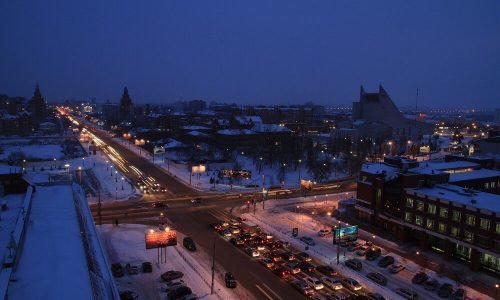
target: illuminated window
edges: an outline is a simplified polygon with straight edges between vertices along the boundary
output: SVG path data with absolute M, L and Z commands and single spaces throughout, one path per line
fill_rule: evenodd
M 475 224 L 475 216 L 468 214 L 466 214 L 466 224 L 469 225 L 474 226 Z
M 500 234 L 500 223 L 496 223 L 496 230 L 495 230 L 497 234 Z
M 413 199 L 408 197 L 406 200 L 406 206 L 410 208 L 413 208 L 413 201 L 414 203 Z
M 447 208 L 441 207 L 440 210 L 440 217 L 445 218 L 449 217 L 448 216 L 448 210 Z
M 485 230 L 489 230 L 490 228 L 490 221 L 487 219 L 481 218 L 480 221 L 480 227 Z
M 431 214 L 436 214 L 436 205 L 434 204 L 428 204 L 428 213 Z
M 419 200 L 417 202 L 417 210 L 422 211 L 424 210 L 424 202 Z
M 464 231 L 464 240 L 468 242 L 472 242 L 474 237 L 474 234 L 472 232 L 468 231 Z
M 427 229 L 433 230 L 434 226 L 434 221 L 430 219 L 427 219 L 426 224 Z
M 460 233 L 460 229 L 456 227 L 451 227 L 450 235 L 454 237 L 458 237 Z
M 446 231 L 446 224 L 442 223 L 439 223 L 439 224 L 438 228 L 439 232 L 445 233 Z
M 410 222 L 412 222 L 412 213 L 406 212 L 405 215 L 405 221 Z
M 415 218 L 415 224 L 422 226 L 423 224 L 423 220 L 422 216 L 418 215 L 416 215 Z
M 461 212 L 459 211 L 453 210 L 452 213 L 452 220 L 456 222 L 460 222 L 461 220 Z

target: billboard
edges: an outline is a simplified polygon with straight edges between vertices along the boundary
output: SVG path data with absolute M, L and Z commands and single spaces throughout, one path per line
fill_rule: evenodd
M 334 231 L 334 243 L 337 241 L 352 241 L 357 240 L 358 234 L 358 226 L 354 225 L 355 226 L 339 227 L 335 228 Z
M 311 180 L 307 180 L 301 179 L 300 182 L 301 189 L 310 190 L 312 190 L 313 186 L 313 184 Z
M 202 173 L 206 171 L 206 167 L 203 165 L 199 165 L 197 166 L 192 166 L 192 173 Z
M 145 239 L 146 249 L 160 248 L 163 247 L 173 246 L 177 245 L 176 231 L 171 229 L 167 227 L 163 230 L 156 229 L 152 229 L 148 230 L 145 234 Z

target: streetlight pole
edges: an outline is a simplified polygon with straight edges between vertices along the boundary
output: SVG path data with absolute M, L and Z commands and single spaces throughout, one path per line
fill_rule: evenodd
M 124 183 L 124 177 L 121 177 L 121 181 L 122 179 L 121 184 L 121 189 L 124 190 L 123 181 Z

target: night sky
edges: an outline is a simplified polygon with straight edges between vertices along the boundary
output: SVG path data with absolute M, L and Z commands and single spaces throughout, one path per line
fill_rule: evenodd
M 323 105 L 349 104 L 358 98 L 361 83 L 369 91 L 375 91 L 381 82 L 399 106 L 414 105 L 417 87 L 421 106 L 460 107 L 500 107 L 500 1 L 332 1 L 205 1 L 124 1 L 2 1 L 0 5 L 0 94 L 30 97 L 37 82 L 47 100 L 56 101 L 72 98 L 118 101 L 124 86 L 128 86 L 131 96 L 136 103 L 171 102 L 181 99 L 199 99 L 246 104 L 296 104 L 312 101 Z

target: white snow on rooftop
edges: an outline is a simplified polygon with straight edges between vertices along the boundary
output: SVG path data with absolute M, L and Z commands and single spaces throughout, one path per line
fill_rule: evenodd
M 282 126 L 275 124 L 259 124 L 261 125 L 256 125 L 251 129 L 257 132 L 291 132 L 291 130 L 283 126 Z
M 185 130 L 210 130 L 210 128 L 208 127 L 197 125 L 188 125 L 180 127 Z
M 194 131 L 190 131 L 186 133 L 189 135 L 194 136 L 204 137 L 202 136 L 207 136 L 207 134 L 203 133 L 202 132 L 193 130 Z
M 459 186 L 448 184 L 441 184 L 431 188 L 411 188 L 405 190 L 410 194 L 417 193 L 417 195 L 421 195 L 458 203 L 465 205 L 472 206 L 482 209 L 488 210 L 496 213 L 500 213 L 500 195 L 481 192 L 475 190 L 465 189 Z
M 73 199 L 71 186 L 67 186 L 37 186 L 33 198 L 30 222 L 26 233 L 23 251 L 16 271 L 13 275 L 17 280 L 9 283 L 8 299 L 93 299 L 93 295 L 82 241 Z
M 450 162 L 440 161 L 427 161 L 425 162 L 421 162 L 418 167 L 410 169 L 408 171 L 421 174 L 432 174 L 436 173 L 437 174 L 442 172 L 440 171 L 445 171 L 450 170 L 468 168 L 477 168 L 480 166 L 476 163 L 465 161 L 454 161 Z
M 256 134 L 254 131 L 246 129 L 225 129 L 217 131 L 218 134 L 223 135 L 251 135 Z
M 364 172 L 372 174 L 380 174 L 384 172 L 386 173 L 386 177 L 385 178 L 386 180 L 390 180 L 394 179 L 397 175 L 398 168 L 397 170 L 397 168 L 384 163 L 363 163 L 361 171 Z
M 188 147 L 185 144 L 177 140 L 173 139 L 169 139 L 168 138 L 167 143 L 164 144 L 164 148 L 166 149 L 170 149 L 179 148 Z
M 257 116 L 236 116 L 235 118 L 238 123 L 243 124 L 253 124 L 262 123 L 262 121 L 261 117 Z
M 450 174 L 450 182 L 455 182 L 469 180 L 480 179 L 494 177 L 500 177 L 500 171 L 487 169 L 482 169 L 480 170 L 473 170 L 475 171 L 456 173 Z

